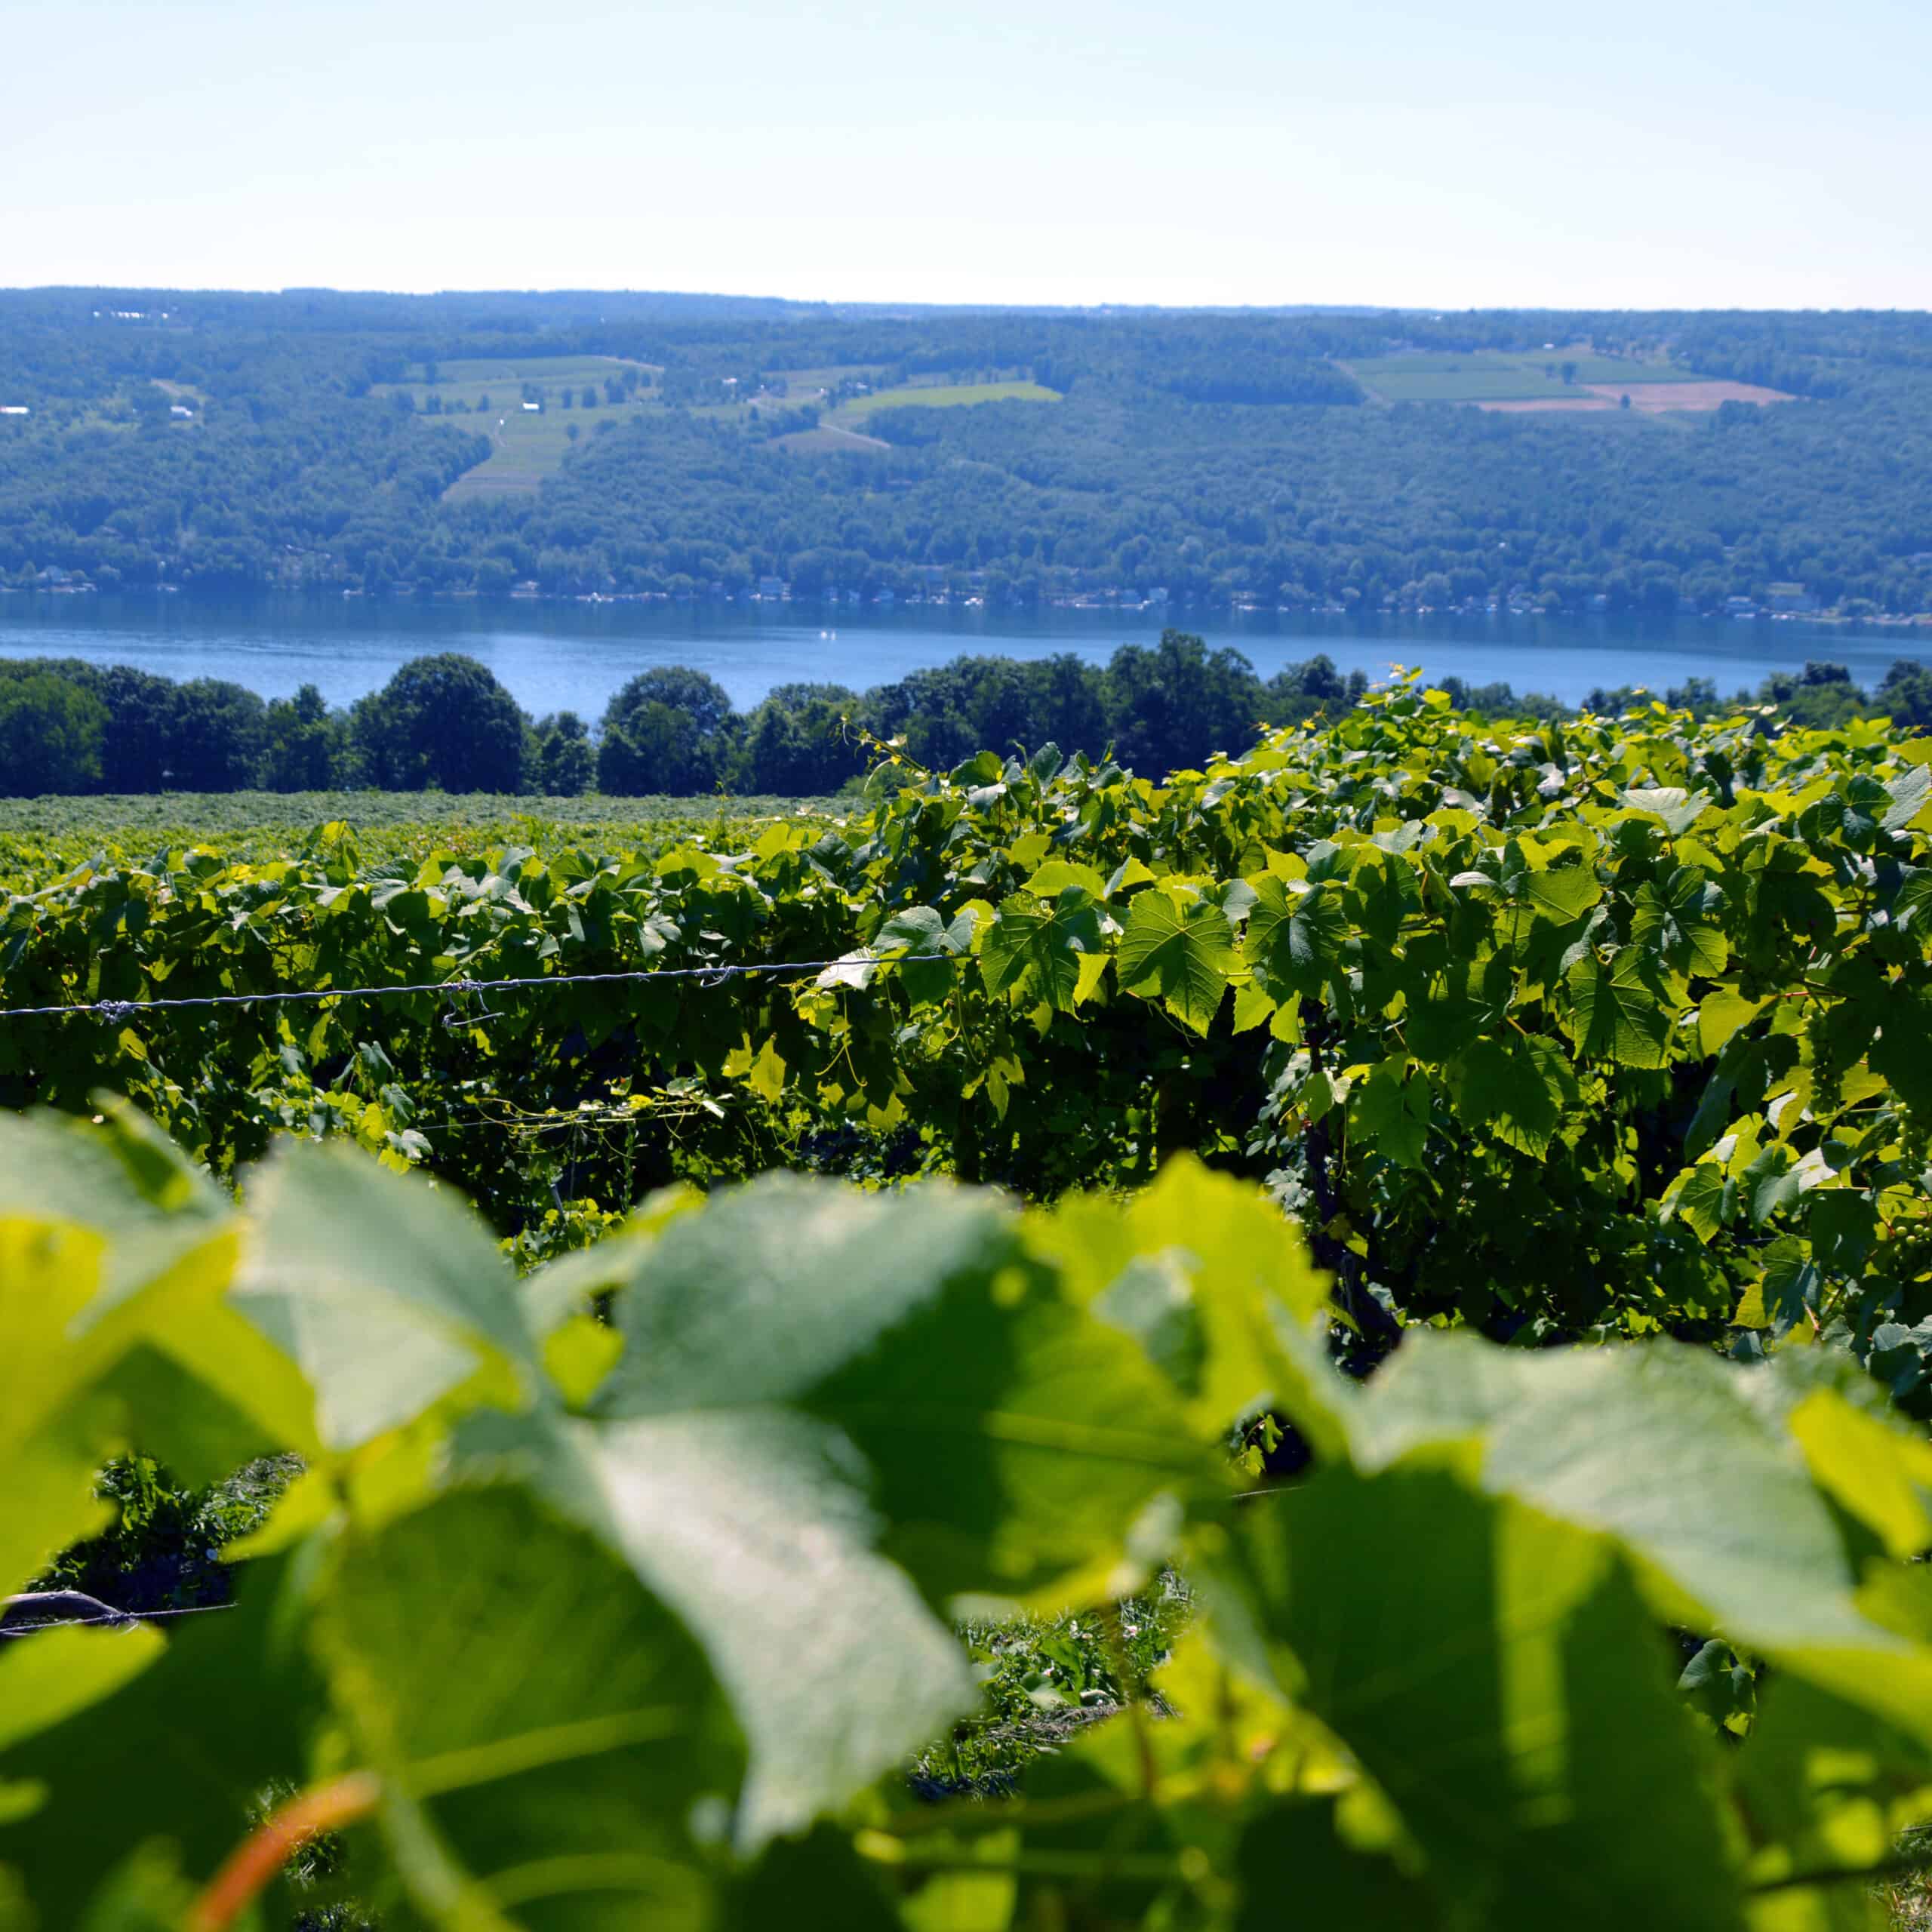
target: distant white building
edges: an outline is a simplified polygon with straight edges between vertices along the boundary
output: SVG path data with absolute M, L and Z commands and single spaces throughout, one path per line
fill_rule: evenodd
M 175 403 L 171 406 L 171 417 L 177 419 L 192 419 L 195 413 L 192 407 L 181 403 Z
M 30 406 L 23 405 L 0 405 L 0 416 L 23 417 L 30 414 Z
M 521 406 L 524 413 L 540 413 L 542 407 L 540 403 L 532 401 L 525 401 Z

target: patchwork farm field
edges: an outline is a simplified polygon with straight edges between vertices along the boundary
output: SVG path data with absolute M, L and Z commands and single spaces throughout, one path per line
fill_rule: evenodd
M 531 493 L 558 469 L 571 448 L 601 428 L 624 420 L 649 394 L 653 368 L 610 355 L 513 358 L 466 358 L 431 365 L 435 380 L 377 386 L 379 394 L 408 395 L 420 412 L 435 408 L 489 435 L 494 446 L 491 457 L 454 482 L 445 494 L 448 500 Z
M 903 407 L 959 408 L 1004 401 L 1059 401 L 1061 393 L 1026 379 L 1023 374 L 965 383 L 915 380 L 834 401 L 841 385 L 869 381 L 880 372 L 863 365 L 773 371 L 769 380 L 783 389 L 746 395 L 741 401 L 693 405 L 691 414 L 740 426 L 747 426 L 761 414 L 814 407 L 821 413 L 818 427 L 794 431 L 776 438 L 774 446 L 801 454 L 880 451 L 891 446 L 865 431 L 869 420 L 883 410 Z
M 1752 389 L 1749 385 L 1713 383 L 1693 370 L 1667 361 L 1606 355 L 1580 348 L 1515 353 L 1404 354 L 1352 361 L 1344 365 L 1376 399 L 1384 402 L 1464 402 L 1524 411 L 1543 409 L 1586 411 L 1618 408 L 1623 393 L 1632 395 L 1632 406 L 1653 414 L 1664 409 L 1714 409 L 1724 400 L 1785 400 L 1780 392 Z

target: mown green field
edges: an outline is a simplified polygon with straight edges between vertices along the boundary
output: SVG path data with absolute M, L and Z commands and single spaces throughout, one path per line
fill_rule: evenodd
M 905 385 L 857 398 L 841 407 L 831 420 L 836 424 L 857 425 L 881 410 L 903 407 L 940 408 L 958 407 L 1010 400 L 1054 402 L 1062 399 L 1060 392 L 1030 381 L 1017 381 L 959 385 Z
M 772 820 L 830 817 L 838 808 L 832 800 L 757 797 L 715 803 L 683 798 L 545 797 L 368 792 L 202 794 L 0 799 L 0 891 L 35 891 L 90 860 L 139 863 L 164 848 L 208 848 L 237 863 L 266 863 L 296 853 L 325 825 L 347 824 L 359 857 L 367 863 L 420 862 L 433 852 L 461 858 L 521 844 L 546 854 L 576 848 L 655 851 L 699 837 L 715 849 L 752 842 Z
M 1596 355 L 1586 351 L 1561 349 L 1517 353 L 1417 354 L 1355 361 L 1345 366 L 1360 381 L 1387 402 L 1529 401 L 1574 395 L 1589 384 L 1691 382 L 1703 380 L 1694 372 L 1674 364 Z M 1574 365 L 1574 382 L 1566 384 L 1561 373 L 1565 365 Z

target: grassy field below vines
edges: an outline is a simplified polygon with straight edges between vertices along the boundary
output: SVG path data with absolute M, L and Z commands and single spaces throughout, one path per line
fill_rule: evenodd
M 29 891 L 91 858 L 142 859 L 165 847 L 205 847 L 241 863 L 265 862 L 288 855 L 320 826 L 340 821 L 352 826 L 361 857 L 372 863 L 420 860 L 435 851 L 460 857 L 516 844 L 548 852 L 577 845 L 651 852 L 701 834 L 712 844 L 748 841 L 772 820 L 835 816 L 842 808 L 832 799 L 761 797 L 711 801 L 681 798 L 555 797 L 361 791 L 279 793 L 263 792 L 0 799 L 0 888 Z

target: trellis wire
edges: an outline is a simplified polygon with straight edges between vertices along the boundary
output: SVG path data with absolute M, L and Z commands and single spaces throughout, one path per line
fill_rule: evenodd
M 109 1626 L 124 1628 L 175 1617 L 231 1610 L 237 1607 L 231 1603 L 188 1606 L 146 1611 L 116 1611 L 108 1615 L 48 1619 L 0 1629 L 0 1642 L 54 1629 L 78 1627 Z
M 629 983 L 648 981 L 696 980 L 714 986 L 740 977 L 792 977 L 839 968 L 873 971 L 910 964 L 958 964 L 969 955 L 953 954 L 900 955 L 881 958 L 854 956 L 813 961 L 645 969 L 609 972 L 547 974 L 484 980 L 463 979 L 379 986 L 361 986 L 83 1002 L 0 1008 L 0 1020 L 93 1015 L 118 1025 L 143 1011 L 202 1009 L 340 1000 L 350 1001 L 420 995 L 468 995 L 588 983 Z

